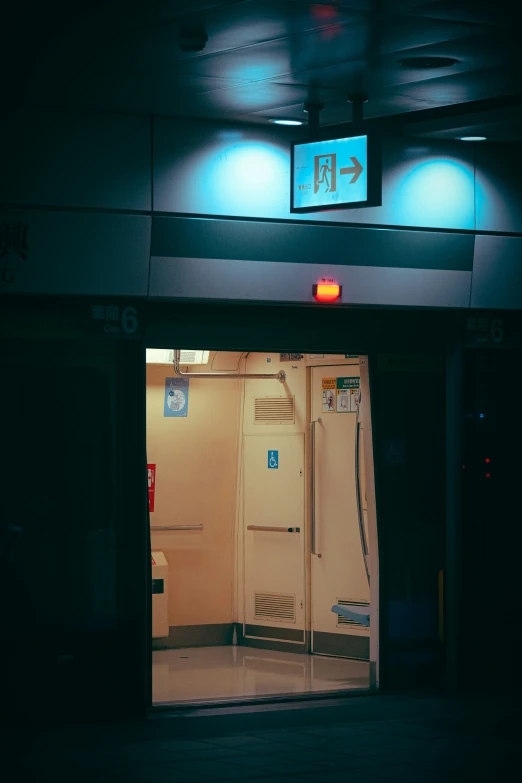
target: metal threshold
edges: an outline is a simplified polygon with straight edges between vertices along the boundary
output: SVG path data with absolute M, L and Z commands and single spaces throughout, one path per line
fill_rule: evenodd
M 318 706 L 324 706 L 329 700 L 332 705 L 351 697 L 358 697 L 378 694 L 379 690 L 369 688 L 356 688 L 337 691 L 322 691 L 297 694 L 293 693 L 262 696 L 241 697 L 216 699 L 158 703 L 152 706 L 148 712 L 148 717 L 152 719 L 186 715 L 187 717 L 205 713 L 212 713 L 218 711 L 233 713 L 237 712 L 264 711 L 272 709 L 291 709 Z

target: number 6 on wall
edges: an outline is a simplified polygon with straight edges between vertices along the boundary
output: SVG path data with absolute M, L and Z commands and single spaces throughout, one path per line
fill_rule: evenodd
M 490 332 L 491 338 L 493 342 L 498 343 L 502 342 L 504 337 L 504 327 L 502 319 L 493 319 L 491 323 Z
M 122 327 L 125 333 L 132 334 L 136 332 L 138 328 L 138 324 L 137 311 L 134 307 L 129 306 L 124 309 L 122 313 L 121 319 Z

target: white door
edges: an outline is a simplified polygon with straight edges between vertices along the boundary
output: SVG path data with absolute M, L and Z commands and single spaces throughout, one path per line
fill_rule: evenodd
M 305 644 L 305 572 L 304 527 L 305 477 L 304 434 L 244 435 L 244 601 L 246 630 L 247 635 Z
M 356 463 L 357 403 L 359 392 L 359 367 L 355 365 L 312 367 L 312 503 L 311 608 L 312 652 L 317 653 L 369 660 L 369 628 L 341 617 L 331 611 L 335 604 L 353 604 L 355 609 L 368 610 L 370 594 L 361 540 L 356 489 Z M 361 501 L 364 506 L 364 488 L 361 489 Z

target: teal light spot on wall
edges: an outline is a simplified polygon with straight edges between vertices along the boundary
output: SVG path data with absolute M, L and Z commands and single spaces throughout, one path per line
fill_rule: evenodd
M 473 228 L 474 206 L 474 176 L 472 167 L 461 162 L 441 159 L 419 163 L 396 181 L 391 208 L 393 220 L 396 224 L 419 226 L 435 226 L 459 228 Z

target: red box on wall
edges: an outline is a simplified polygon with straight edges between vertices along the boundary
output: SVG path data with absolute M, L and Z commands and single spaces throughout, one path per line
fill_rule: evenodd
M 148 474 L 148 490 L 149 512 L 153 512 L 154 510 L 155 491 L 156 475 L 156 464 L 147 464 Z

